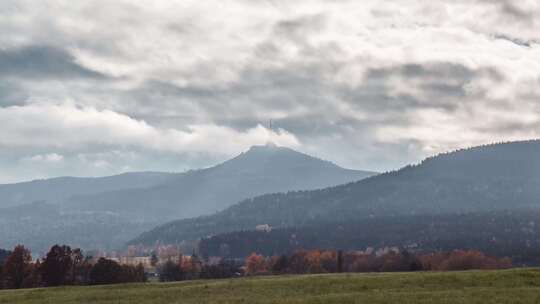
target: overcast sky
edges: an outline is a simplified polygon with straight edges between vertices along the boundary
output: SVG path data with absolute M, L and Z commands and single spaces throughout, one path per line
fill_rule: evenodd
M 63 175 L 92 176 L 143 170 L 178 171 L 212 165 L 237 154 L 253 145 L 272 141 L 334 162 L 344 167 L 383 171 L 393 169 L 443 151 L 486 143 L 540 137 L 540 5 L 537 0 L 371 1 L 304 1 L 300 0 L 176 1 L 48 1 L 2 0 L 0 4 L 0 183 Z M 270 118 L 274 121 L 274 130 L 267 128 Z

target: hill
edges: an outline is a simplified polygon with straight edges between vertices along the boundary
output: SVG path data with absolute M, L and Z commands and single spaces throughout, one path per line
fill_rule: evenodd
M 227 232 L 246 230 L 253 230 L 258 224 L 268 224 L 274 227 L 296 227 L 319 221 L 339 223 L 348 221 L 380 217 L 431 214 L 444 214 L 465 213 L 540 207 L 540 156 L 540 140 L 488 145 L 461 150 L 428 158 L 417 165 L 411 165 L 396 171 L 378 175 L 360 181 L 325 189 L 265 195 L 246 200 L 214 215 L 171 222 L 144 233 L 129 243 L 151 245 L 157 242 L 166 243 L 178 243 L 184 240 L 191 240 Z
M 38 201 L 42 201 L 54 204 L 62 203 L 71 196 L 78 194 L 89 194 L 122 189 L 135 188 L 143 188 L 153 186 L 162 183 L 174 175 L 173 174 L 156 172 L 135 172 L 111 176 L 91 178 L 85 177 L 62 177 L 47 179 L 37 180 L 26 182 L 0 185 L 0 208 L 12 207 L 32 203 Z
M 391 247 L 405 248 L 412 253 L 450 252 L 456 249 L 469 250 L 477 250 L 493 256 L 512 258 L 514 265 L 540 265 L 540 208 L 530 210 L 496 211 L 459 214 L 424 215 L 388 217 L 379 217 L 345 222 L 337 224 L 330 222 L 324 223 L 316 222 L 305 226 L 275 229 L 268 231 L 237 231 L 202 239 L 199 244 L 199 254 L 205 257 L 218 256 L 228 258 L 244 258 L 255 252 L 267 256 L 287 254 L 300 249 L 311 250 L 316 249 L 353 251 Z
M 304 190 L 322 188 L 359 180 L 375 174 L 371 172 L 344 169 L 330 162 L 315 158 L 288 148 L 269 145 L 254 147 L 232 159 L 213 167 L 177 175 L 162 184 L 147 188 L 111 191 L 90 195 L 80 195 L 72 197 L 66 204 L 69 208 L 85 211 L 102 212 L 112 212 L 142 221 L 162 221 L 211 214 L 224 209 L 243 199 L 266 193 L 294 190 Z
M 69 177 L 0 186 L 0 245 L 9 249 L 22 242 L 34 251 L 45 252 L 54 243 L 65 243 L 86 249 L 116 249 L 139 234 L 168 220 L 213 213 L 248 197 L 279 191 L 320 188 L 361 179 L 375 173 L 343 169 L 334 164 L 282 147 L 267 145 L 253 147 L 248 151 L 228 161 L 210 168 L 182 173 L 132 173 L 100 178 L 73 178 Z
M 181 299 L 182 303 L 346 303 L 492 303 L 536 303 L 540 289 L 539 285 L 540 273 L 537 269 L 515 269 L 511 270 L 452 272 L 360 274 L 346 274 L 258 277 L 242 279 L 214 280 L 208 281 L 204 280 L 174 283 L 129 284 L 109 286 L 73 287 L 21 290 L 0 291 L 0 303 L 38 304 L 47 303 L 63 304 L 72 303 L 125 303 L 136 304 L 173 303 Z
M 75 212 L 67 213 L 61 212 L 58 205 L 41 202 L 34 203 L 13 207 L 0 209 L 0 246 L 11 249 L 18 244 L 22 244 L 31 249 L 36 256 L 46 253 L 53 244 L 69 244 L 74 247 L 89 249 L 114 249 L 124 243 L 135 235 L 151 228 L 153 224 L 129 221 L 116 215 L 107 213 L 83 213 Z

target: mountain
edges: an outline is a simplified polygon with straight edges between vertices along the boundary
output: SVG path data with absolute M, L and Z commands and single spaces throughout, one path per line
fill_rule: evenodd
M 61 212 L 58 205 L 41 202 L 36 202 L 19 206 L 0 209 L 0 247 L 12 249 L 16 244 L 23 244 L 38 256 L 45 253 L 53 244 L 69 244 L 70 246 L 87 249 L 97 249 L 112 250 L 124 243 L 135 235 L 151 228 L 154 224 L 146 223 L 132 222 L 113 214 L 105 213 L 89 213 L 73 212 L 69 213 Z
M 309 250 L 314 249 L 355 251 L 370 248 L 378 249 L 386 247 L 405 248 L 409 251 L 426 253 L 438 251 L 448 252 L 456 249 L 469 250 L 479 250 L 487 254 L 502 257 L 511 257 L 515 265 L 540 266 L 540 208 L 516 210 L 432 215 L 412 215 L 392 217 L 377 217 L 337 223 L 333 222 L 320 222 L 304 226 L 273 229 L 269 231 L 239 231 L 221 234 L 200 240 L 198 254 L 204 257 L 219 256 L 226 258 L 244 258 L 255 252 L 267 256 L 286 254 L 302 249 Z
M 78 178 L 66 177 L 0 186 L 0 247 L 10 248 L 21 242 L 35 251 L 42 252 L 55 243 L 65 243 L 86 249 L 116 249 L 139 234 L 168 220 L 214 213 L 249 197 L 271 192 L 321 188 L 362 179 L 375 173 L 344 169 L 330 162 L 322 160 L 282 147 L 267 145 L 254 147 L 232 159 L 213 167 L 181 173 L 132 173 L 100 178 Z
M 228 232 L 244 230 L 253 230 L 258 224 L 268 224 L 274 227 L 296 227 L 321 222 L 332 222 L 337 223 L 378 217 L 439 214 L 451 214 L 540 207 L 540 140 L 496 144 L 465 149 L 428 158 L 417 165 L 411 165 L 396 171 L 378 175 L 352 183 L 329 188 L 311 191 L 299 191 L 287 193 L 269 194 L 246 200 L 214 215 L 171 222 L 144 233 L 129 243 L 151 246 L 156 243 L 175 243 Z
M 0 185 L 0 208 L 10 207 L 27 204 L 37 201 L 44 201 L 50 203 L 56 204 L 64 202 L 70 197 L 77 194 L 89 194 L 122 189 L 150 187 L 164 182 L 174 175 L 169 173 L 149 172 L 133 172 L 112 176 L 91 178 L 83 177 L 62 177 L 10 184 L 6 184 Z
M 65 205 L 71 209 L 95 212 L 110 212 L 141 221 L 162 221 L 211 214 L 224 209 L 244 199 L 266 193 L 323 188 L 362 179 L 375 174 L 371 172 L 344 169 L 330 162 L 309 156 L 290 149 L 269 144 L 264 146 L 255 146 L 231 160 L 210 168 L 179 174 L 161 184 L 147 188 L 119 190 L 87 195 L 72 196 Z

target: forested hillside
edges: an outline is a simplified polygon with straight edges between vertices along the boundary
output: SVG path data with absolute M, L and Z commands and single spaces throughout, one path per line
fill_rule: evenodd
M 260 224 L 268 224 L 274 227 L 296 227 L 319 221 L 339 223 L 354 220 L 382 217 L 430 214 L 446 214 L 503 210 L 540 207 L 540 156 L 540 141 L 524 141 L 476 147 L 443 154 L 426 159 L 419 164 L 405 167 L 397 171 L 379 175 L 356 182 L 335 187 L 312 191 L 302 191 L 264 195 L 244 201 L 215 215 L 171 222 L 147 232 L 129 243 L 134 244 L 177 243 L 183 240 L 195 239 L 227 232 L 253 229 Z
M 491 255 L 502 257 L 511 257 L 516 265 L 525 264 L 540 265 L 540 210 L 535 210 L 499 211 L 460 214 L 426 215 L 387 217 L 379 217 L 341 223 L 314 223 L 301 227 L 275 229 L 269 232 L 259 231 L 243 231 L 227 233 L 202 239 L 199 245 L 200 252 L 204 257 L 217 256 L 232 258 L 243 258 L 255 252 L 268 256 L 287 254 L 299 249 L 354 250 L 365 250 L 370 247 L 376 249 L 387 247 L 405 248 L 412 252 L 424 252 L 451 251 L 455 249 L 470 250 L 478 250 Z

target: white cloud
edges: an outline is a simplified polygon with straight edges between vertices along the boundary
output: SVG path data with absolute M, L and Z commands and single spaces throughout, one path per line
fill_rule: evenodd
M 107 110 L 99 110 L 89 107 L 82 108 L 67 104 L 60 105 L 40 104 L 23 105 L 0 108 L 0 119 L 3 129 L 0 135 L 0 145 L 10 147 L 42 148 L 59 149 L 70 151 L 83 151 L 93 146 L 120 147 L 126 146 L 139 149 L 175 153 L 198 152 L 205 152 L 231 156 L 242 151 L 255 144 L 263 144 L 268 141 L 272 141 L 279 145 L 292 146 L 299 146 L 299 142 L 294 135 L 284 130 L 271 131 L 259 125 L 243 132 L 226 127 L 208 124 L 204 125 L 189 125 L 185 130 L 167 129 L 162 129 L 152 126 L 141 120 L 136 120 L 126 115 Z M 62 156 L 54 153 L 45 155 L 37 155 L 30 159 L 37 161 L 60 161 Z
M 58 163 L 64 160 L 64 156 L 56 153 L 50 153 L 48 154 L 40 154 L 32 156 L 23 160 L 28 160 L 34 162 L 35 162 Z
M 55 1 L 5 0 L 0 5 L 0 49 L 12 51 L 38 45 L 50 48 L 64 69 L 42 65 L 41 77 L 20 77 L 0 73 L 0 80 L 9 79 L 0 91 L 0 146 L 17 158 L 58 153 L 72 172 L 79 168 L 98 174 L 115 172 L 128 168 L 142 169 L 203 166 L 270 140 L 334 160 L 349 167 L 387 170 L 444 150 L 494 141 L 540 137 L 540 3 L 534 0 L 514 1 L 509 0 L 443 1 L 406 0 L 386 1 L 330 1 L 298 0 L 205 2 L 201 1 Z M 273 118 L 284 130 L 272 132 L 259 124 Z M 92 71 L 107 74 L 109 78 L 84 79 Z M 159 163 L 164 154 L 183 157 Z M 63 62 L 60 49 L 73 56 Z M 64 72 L 62 79 L 46 73 Z M 84 155 L 86 162 L 75 155 Z M 136 163 L 150 164 L 143 168 Z

